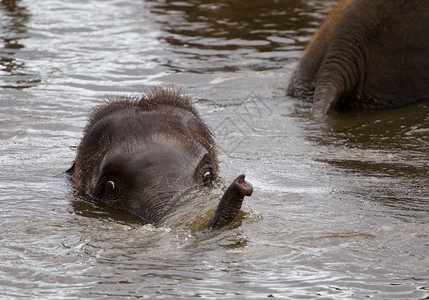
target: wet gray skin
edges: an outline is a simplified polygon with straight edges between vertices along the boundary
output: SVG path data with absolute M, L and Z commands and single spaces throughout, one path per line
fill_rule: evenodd
M 203 231 L 211 231 L 222 227 L 229 223 L 239 213 L 244 197 L 252 195 L 253 191 L 252 185 L 245 181 L 245 175 L 241 175 L 234 180 L 228 188 L 222 198 L 214 215 L 210 220 L 206 226 L 204 227 Z
M 288 94 L 295 97 L 308 98 L 312 103 L 312 113 L 314 117 L 324 119 L 326 115 L 339 107 L 380 108 L 394 108 L 429 99 L 429 49 L 429 34 L 428 28 L 429 5 L 418 0 L 408 0 L 405 4 L 400 1 L 366 0 L 359 1 L 347 0 L 340 3 L 325 20 L 307 48 L 289 83 Z
M 156 225 L 169 213 L 169 209 L 180 201 L 186 205 L 182 198 L 184 192 L 196 185 L 207 185 L 216 179 L 218 170 L 215 146 L 210 129 L 205 125 L 192 105 L 189 98 L 172 89 L 156 88 L 140 99 L 121 98 L 112 100 L 107 104 L 94 109 L 79 146 L 74 164 L 68 173 L 72 175 L 75 186 L 81 194 L 103 202 L 114 208 L 127 211 L 140 217 L 145 222 Z M 209 223 L 204 227 L 204 231 L 217 230 L 233 220 L 240 210 L 243 198 L 251 195 L 253 189 L 244 179 L 244 175 L 240 175 L 228 188 L 222 198 L 218 208 Z

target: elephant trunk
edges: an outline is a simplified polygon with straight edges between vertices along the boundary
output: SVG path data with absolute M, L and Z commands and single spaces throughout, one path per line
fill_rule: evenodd
M 203 229 L 204 232 L 216 230 L 222 227 L 234 219 L 239 212 L 241 208 L 242 203 L 245 196 L 251 196 L 253 189 L 252 185 L 245 181 L 245 175 L 240 175 L 233 181 L 224 194 L 221 199 L 214 215 L 208 223 Z

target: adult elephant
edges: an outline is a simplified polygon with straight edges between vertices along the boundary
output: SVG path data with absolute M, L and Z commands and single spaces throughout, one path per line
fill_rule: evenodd
M 216 148 L 211 131 L 202 120 L 192 104 L 190 98 L 172 89 L 155 88 L 152 92 L 139 98 L 121 97 L 112 100 L 94 110 L 86 127 L 73 164 L 68 171 L 77 190 L 83 195 L 105 203 L 112 207 L 130 212 L 138 216 L 147 223 L 158 224 L 166 216 L 173 213 L 176 205 L 187 205 L 182 196 L 188 190 L 199 185 L 207 185 L 216 179 L 218 170 Z M 225 192 L 214 215 L 202 231 L 218 230 L 229 222 L 239 213 L 244 197 L 252 195 L 253 187 L 241 175 L 236 178 Z
M 429 98 L 429 1 L 415 0 L 346 0 L 340 2 L 328 16 L 308 46 L 289 84 L 288 95 L 300 98 L 310 98 L 313 102 L 312 112 L 315 117 L 323 116 L 339 106 L 367 108 L 394 108 Z

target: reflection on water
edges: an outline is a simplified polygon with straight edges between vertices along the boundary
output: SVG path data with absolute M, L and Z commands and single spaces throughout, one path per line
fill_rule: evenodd
M 429 109 L 427 101 L 406 107 L 384 111 L 359 111 L 353 110 L 343 111 L 330 119 L 326 135 L 313 139 L 323 147 L 330 148 L 331 153 L 320 160 L 343 170 L 356 182 L 351 193 L 356 196 L 385 205 L 395 210 L 399 218 L 414 219 L 425 222 L 429 211 L 427 196 L 429 192 L 427 182 L 428 173 L 427 152 L 429 141 L 428 135 L 429 129 Z
M 410 150 L 422 148 L 425 145 L 429 145 L 429 136 L 426 134 L 429 130 L 429 104 L 427 101 L 401 108 L 384 111 L 363 111 L 347 110 L 339 114 L 329 122 L 332 133 L 338 139 L 342 139 L 347 143 L 360 148 L 375 148 L 390 150 Z
M 327 1 L 301 1 L 291 0 L 261 1 L 257 0 L 245 1 L 181 1 L 168 0 L 155 2 L 152 11 L 158 15 L 157 22 L 165 32 L 159 37 L 172 46 L 174 53 L 179 54 L 181 58 L 180 62 L 170 61 L 166 64 L 169 68 L 179 71 L 202 73 L 209 72 L 230 72 L 250 70 L 259 71 L 284 68 L 283 56 L 303 49 L 308 40 L 310 35 L 317 27 L 323 16 L 320 12 L 326 12 L 331 6 Z
M 428 137 L 429 105 L 425 103 L 388 111 L 342 111 L 322 123 L 311 120 L 308 104 L 284 96 L 287 81 L 305 45 L 335 1 L 317 0 L 160 1 L 100 0 L 88 1 L 36 0 L 4 1 L 0 5 L 1 28 L 0 160 L 0 299 L 115 299 L 172 297 L 221 299 L 250 298 L 310 299 L 369 298 L 423 299 L 429 296 L 429 267 Z M 198 214 L 181 207 L 159 227 L 145 225 L 131 216 L 77 197 L 64 173 L 71 165 L 90 109 L 100 103 L 103 95 L 115 93 L 135 94 L 154 84 L 174 84 L 192 96 L 203 118 L 215 131 L 220 150 L 221 183 L 211 191 L 196 191 L 191 198 Z M 188 225 L 196 218 L 202 225 L 221 195 L 224 185 L 243 172 L 254 187 L 254 194 L 244 202 L 241 216 L 226 229 L 213 234 L 193 234 Z
M 2 43 L 0 51 L 0 87 L 5 88 L 28 88 L 40 82 L 40 77 L 36 74 L 29 72 L 26 67 L 24 59 L 19 57 L 20 50 L 24 48 L 23 40 L 29 37 L 27 30 L 26 25 L 30 16 L 24 5 L 23 6 L 19 0 L 2 0 L 0 6 L 1 27 L 0 28 L 0 38 Z

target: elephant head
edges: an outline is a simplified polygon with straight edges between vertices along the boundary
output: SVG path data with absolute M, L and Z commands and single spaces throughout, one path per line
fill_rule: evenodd
M 216 149 L 211 131 L 203 122 L 188 98 L 171 89 L 156 88 L 150 94 L 138 99 L 123 97 L 112 99 L 107 103 L 95 109 L 86 128 L 73 165 L 69 172 L 77 189 L 83 194 L 116 208 L 128 211 L 138 216 L 148 223 L 157 224 L 168 212 L 169 208 L 178 203 L 186 190 L 195 186 L 209 184 L 217 178 L 218 168 Z M 250 187 L 242 176 L 233 183 L 222 199 L 214 218 L 206 228 L 211 229 L 219 228 L 234 218 L 240 209 L 242 200 L 247 193 L 239 191 Z

